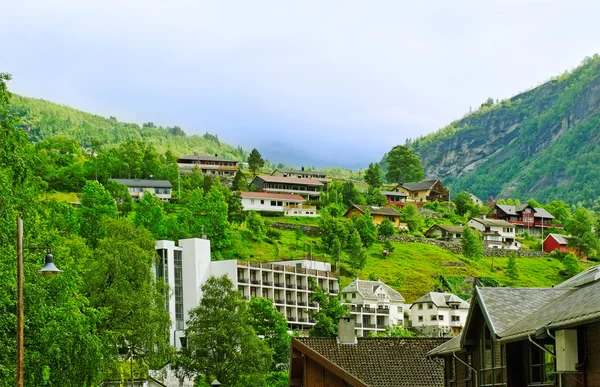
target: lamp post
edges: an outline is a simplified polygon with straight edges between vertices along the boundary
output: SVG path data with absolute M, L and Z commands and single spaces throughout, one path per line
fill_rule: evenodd
M 24 296 L 24 280 L 23 257 L 23 222 L 21 218 L 17 216 L 17 368 L 16 383 L 17 387 L 23 387 L 24 383 Z M 45 265 L 38 273 L 46 277 L 53 277 L 63 272 L 54 265 L 52 253 L 47 253 L 45 261 Z

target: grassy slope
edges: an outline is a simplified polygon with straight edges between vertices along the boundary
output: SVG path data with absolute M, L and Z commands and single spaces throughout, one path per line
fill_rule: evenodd
M 480 261 L 471 263 L 466 262 L 463 257 L 434 246 L 418 243 L 394 243 L 395 250 L 392 256 L 382 257 L 382 243 L 375 243 L 368 251 L 368 258 L 366 267 L 354 274 L 344 262 L 340 268 L 342 286 L 348 285 L 357 274 L 361 279 L 366 279 L 371 275 L 377 277 L 400 292 L 408 302 L 412 302 L 425 293 L 434 290 L 437 274 L 451 276 L 487 276 L 496 279 L 501 285 L 525 287 L 547 287 L 561 282 L 565 279 L 558 274 L 563 265 L 557 260 L 523 258 L 517 259 L 521 278 L 511 285 L 504 272 L 508 258 L 494 258 L 494 270 L 491 269 L 492 258 L 485 258 Z M 233 246 L 222 253 L 224 259 L 240 259 L 261 262 L 288 259 L 300 259 L 305 256 L 302 245 L 313 243 L 313 259 L 332 261 L 318 246 L 318 238 L 304 236 L 297 249 L 294 231 L 282 231 L 278 257 L 275 245 L 265 240 L 260 242 L 255 241 L 246 229 L 235 229 Z M 446 262 L 462 262 L 466 264 L 461 267 L 442 265 Z

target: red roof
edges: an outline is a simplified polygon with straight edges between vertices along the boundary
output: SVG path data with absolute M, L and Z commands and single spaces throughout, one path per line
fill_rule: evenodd
M 302 196 L 294 194 L 282 194 L 278 193 L 260 192 L 239 192 L 243 199 L 244 198 L 272 199 L 285 200 L 302 202 L 306 200 Z
M 283 183 L 294 184 L 298 184 L 310 186 L 323 186 L 323 183 L 315 179 L 309 178 L 282 177 L 280 176 L 261 175 L 254 178 L 260 178 L 266 182 Z

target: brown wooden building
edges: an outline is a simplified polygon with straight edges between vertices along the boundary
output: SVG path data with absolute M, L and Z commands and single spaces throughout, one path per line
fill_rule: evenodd
M 465 329 L 461 335 L 443 344 L 429 353 L 431 357 L 445 358 L 445 386 L 459 387 L 468 386 L 548 386 L 575 387 L 600 386 L 600 266 L 595 266 L 553 288 L 482 288 L 476 287 Z
M 348 330 L 351 340 L 346 341 L 335 338 L 318 338 L 298 337 L 292 338 L 292 355 L 290 361 L 290 386 L 315 387 L 369 387 L 443 387 L 443 365 L 439 359 L 429 359 L 426 353 L 448 340 L 443 338 L 355 338 L 353 324 Z

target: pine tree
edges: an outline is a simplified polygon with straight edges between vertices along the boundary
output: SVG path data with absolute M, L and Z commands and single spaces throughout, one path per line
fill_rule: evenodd
M 383 183 L 381 166 L 377 163 L 370 163 L 368 167 L 365 172 L 364 178 L 365 182 L 369 185 L 369 187 L 377 188 L 381 187 L 382 183 Z
M 248 158 L 248 163 L 250 171 L 252 171 L 254 177 L 255 175 L 256 177 L 256 172 L 260 170 L 264 166 L 265 162 L 262 156 L 258 150 L 254 148 L 250 153 L 249 157 Z
M 517 264 L 517 262 L 514 254 L 511 254 L 509 257 L 506 269 L 506 276 L 513 282 L 519 279 L 519 274 Z
M 483 257 L 483 245 L 478 230 L 472 230 L 468 225 L 464 227 L 462 236 L 461 241 L 463 256 L 468 259 L 472 259 L 477 260 Z
M 363 246 L 360 235 L 355 229 L 350 238 L 348 247 L 349 257 L 349 264 L 353 270 L 360 270 L 365 266 L 367 257 L 366 250 Z

